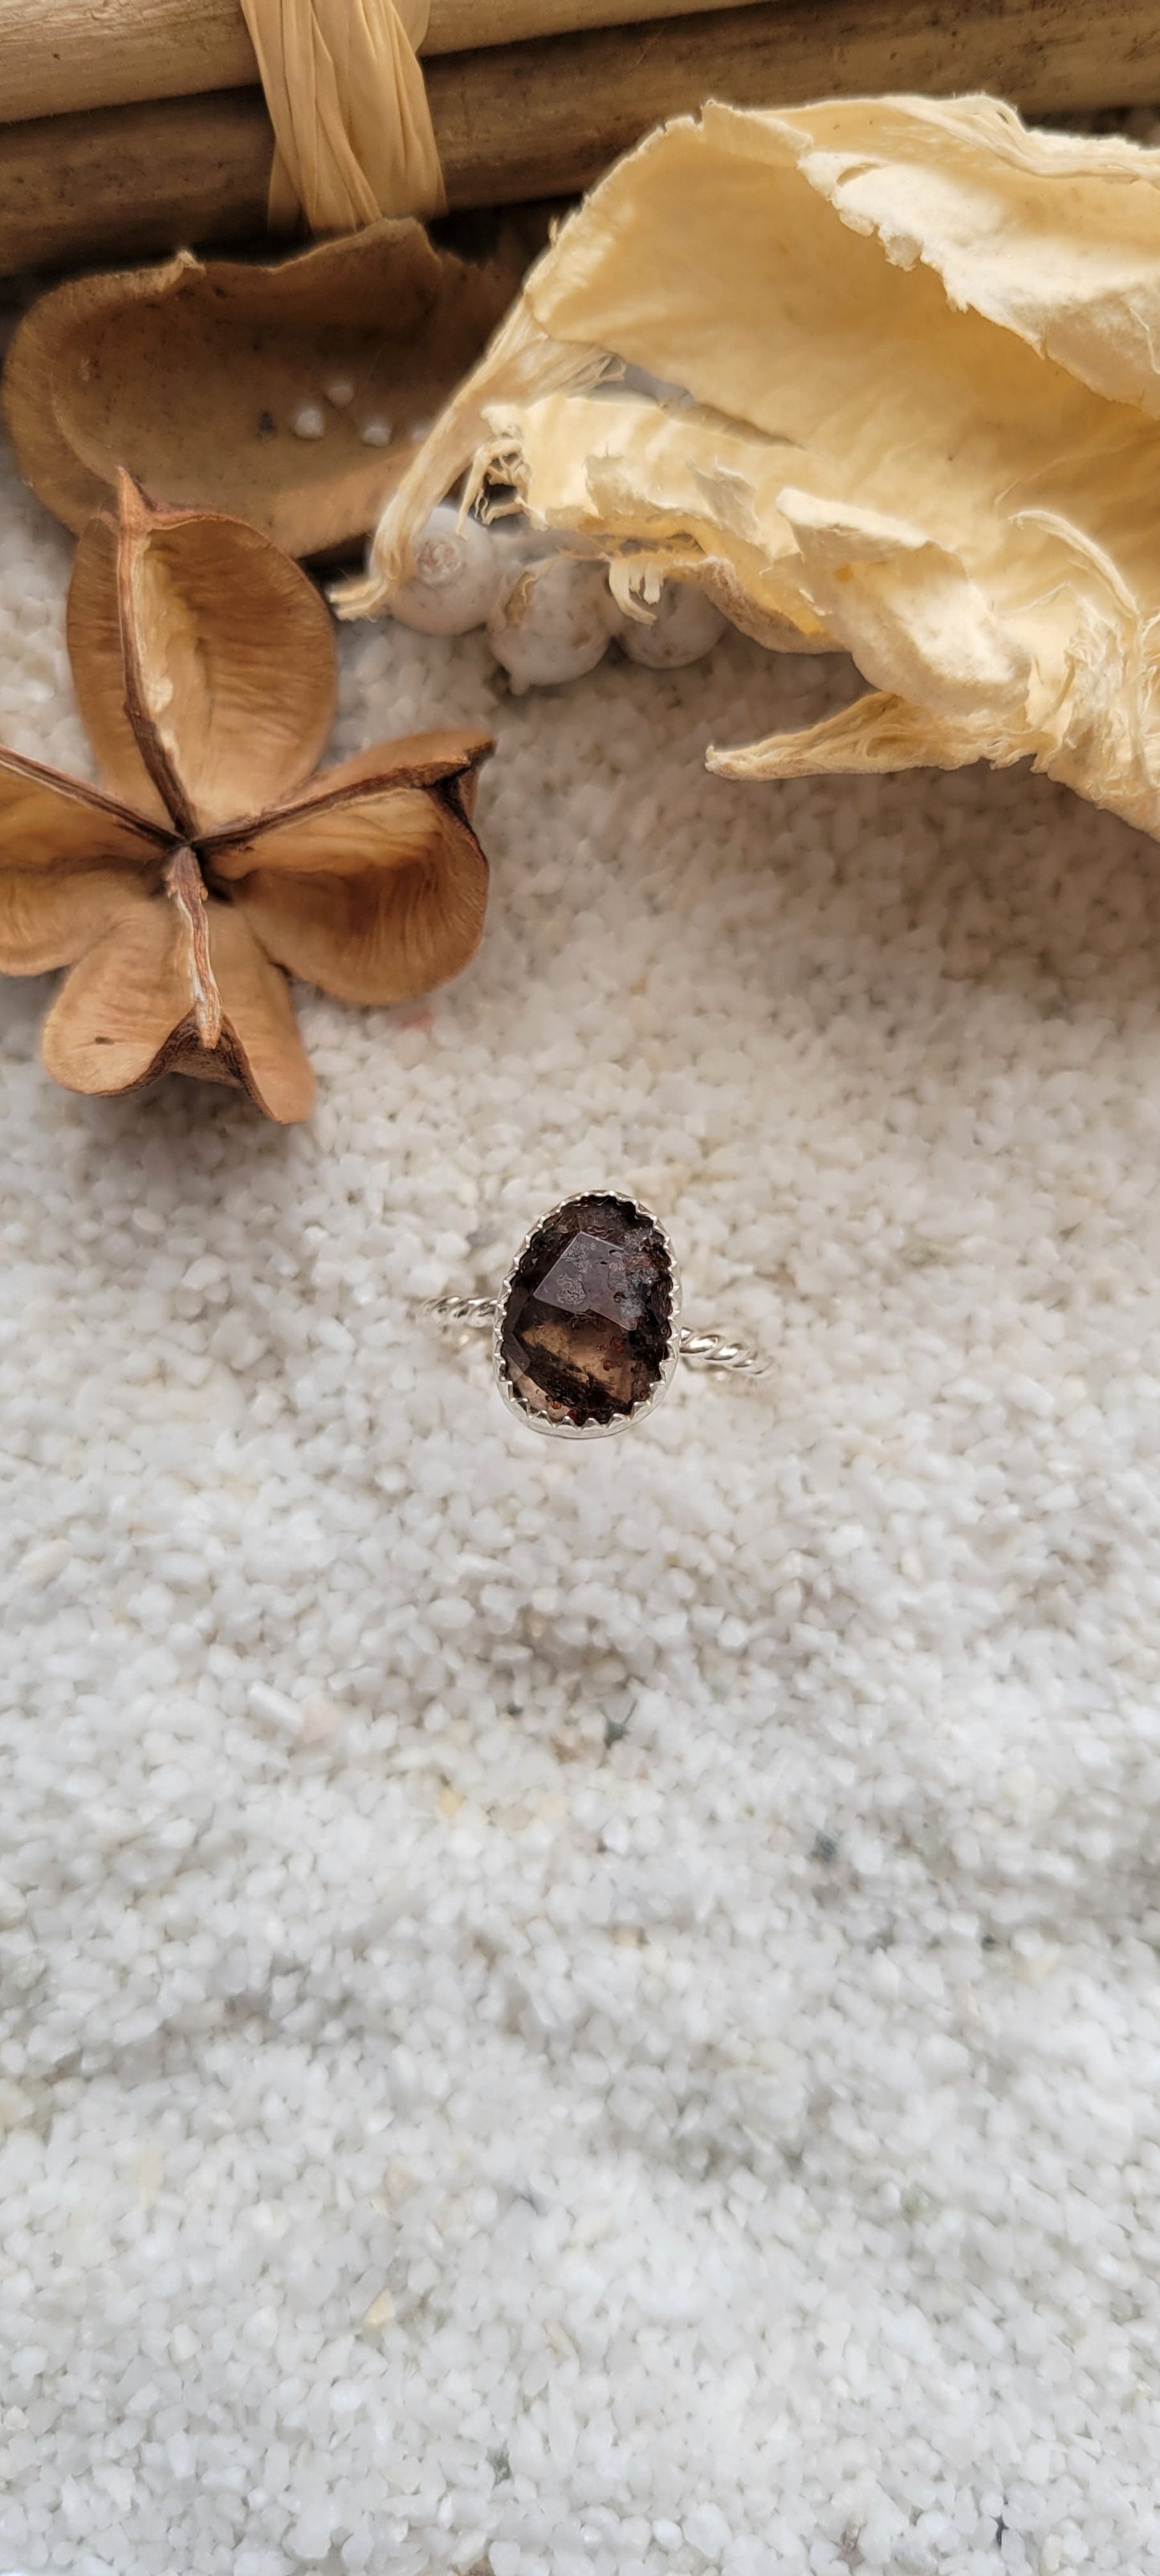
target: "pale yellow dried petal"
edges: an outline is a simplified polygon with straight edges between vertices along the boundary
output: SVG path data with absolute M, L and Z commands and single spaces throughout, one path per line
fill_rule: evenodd
M 298 565 L 252 527 L 211 513 L 153 510 L 124 476 L 121 487 L 118 583 L 127 708 L 143 760 L 182 837 L 188 839 L 240 815 L 279 803 L 310 775 L 330 729 L 336 692 L 332 626 L 325 604 Z
M 1006 712 L 1013 724 L 1021 722 L 1030 676 L 1030 652 L 998 616 L 957 555 L 910 522 L 783 487 L 777 505 L 797 544 L 801 586 L 832 640 L 857 653 L 860 667 L 880 688 L 903 698 L 920 696 L 931 713 L 951 719 Z
M 472 474 L 481 484 L 515 475 L 524 507 L 534 523 L 583 538 L 586 545 L 603 550 L 631 526 L 634 536 L 612 568 L 613 587 L 647 578 L 691 580 L 706 588 L 724 610 L 762 641 L 804 650 L 829 638 L 806 593 L 792 528 L 777 505 L 796 456 L 793 447 L 696 407 L 674 411 L 626 394 L 615 399 L 555 393 L 517 407 L 489 404 L 484 415 L 488 441 L 476 451 Z
M 713 773 L 738 780 L 784 779 L 830 773 L 878 774 L 920 766 L 957 767 L 988 755 L 998 761 L 1002 751 L 988 753 L 987 746 L 963 729 L 940 723 L 897 697 L 875 692 L 857 699 L 851 706 L 796 732 L 771 735 L 762 741 L 733 750 L 710 747 L 705 763 Z
M 742 625 L 771 644 L 845 647 L 876 689 L 878 714 L 753 747 L 753 773 L 790 774 L 818 764 L 882 765 L 893 737 L 906 759 L 1032 761 L 1160 836 L 1160 219 L 1160 156 L 1122 139 L 1033 133 L 993 100 L 852 99 L 764 114 L 716 106 L 662 128 L 607 176 L 537 264 L 503 333 L 438 423 L 380 524 L 356 608 L 388 605 L 426 509 L 459 474 L 470 496 L 513 483 L 537 526 L 572 534 L 638 573 L 697 581 Z M 657 380 L 657 393 L 583 395 L 604 354 Z M 738 775 L 742 751 L 718 755 Z

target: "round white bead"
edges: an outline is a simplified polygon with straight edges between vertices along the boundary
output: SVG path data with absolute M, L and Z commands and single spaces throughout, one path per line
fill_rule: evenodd
M 636 663 L 656 670 L 677 668 L 699 660 L 713 648 L 728 622 L 702 591 L 693 585 L 677 582 L 664 583 L 651 622 L 644 623 L 618 611 L 615 630 L 627 657 Z
M 314 404 L 303 404 L 292 417 L 291 426 L 294 435 L 305 440 L 318 440 L 324 435 L 326 427 L 325 415 L 320 407 Z
M 596 667 L 608 647 L 615 613 L 602 564 L 556 555 L 530 567 L 488 619 L 488 638 L 493 651 L 508 672 L 513 691 L 520 694 L 529 687 L 555 685 L 575 678 Z
M 435 634 L 460 634 L 483 625 L 496 604 L 504 577 L 490 532 L 470 516 L 460 523 L 456 504 L 440 504 L 432 513 L 414 547 L 415 572 L 390 603 L 393 616 L 413 630 Z

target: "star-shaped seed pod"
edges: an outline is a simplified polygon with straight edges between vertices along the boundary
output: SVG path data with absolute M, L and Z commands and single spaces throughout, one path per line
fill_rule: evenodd
M 77 696 L 103 777 L 101 790 L 0 749 L 0 972 L 17 975 L 69 969 L 42 1028 L 42 1061 L 58 1083 L 91 1096 L 125 1093 L 171 1070 L 239 1086 L 275 1121 L 308 1116 L 315 1088 L 292 1008 L 289 974 L 353 1004 L 388 1004 L 429 990 L 466 966 L 482 934 L 489 871 L 470 821 L 477 769 L 494 746 L 483 734 L 441 730 L 381 744 L 315 776 L 335 705 L 335 650 L 329 612 L 308 579 L 274 543 L 244 523 L 203 511 L 154 507 L 128 475 L 120 476 L 117 519 L 98 513 L 81 534 L 69 591 L 67 632 Z

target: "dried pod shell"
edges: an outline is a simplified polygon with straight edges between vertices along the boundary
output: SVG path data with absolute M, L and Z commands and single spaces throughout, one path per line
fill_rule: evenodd
M 100 516 L 81 535 L 69 600 L 68 635 L 77 690 L 106 782 L 100 790 L 0 747 L 0 974 L 66 973 L 43 1029 L 43 1062 L 59 1083 L 93 1096 L 121 1093 L 173 1071 L 239 1087 L 279 1122 L 309 1114 L 314 1083 L 296 1023 L 288 975 L 357 1004 L 390 1002 L 430 989 L 467 965 L 483 929 L 488 867 L 471 825 L 477 769 L 492 747 L 488 736 L 451 729 L 377 744 L 337 768 L 309 777 L 328 730 L 335 690 L 333 639 L 326 607 L 301 567 L 250 526 L 218 514 L 155 507 L 126 473 L 119 477 L 117 523 Z
M 414 453 L 413 439 L 476 358 L 515 290 L 523 262 L 514 240 L 483 265 L 435 249 L 416 221 L 385 221 L 272 266 L 198 260 L 186 251 L 159 267 L 73 279 L 39 299 L 14 334 L 5 374 L 4 405 L 22 472 L 42 500 L 75 532 L 110 498 L 123 464 L 161 501 L 211 508 L 248 521 L 297 557 L 335 554 L 367 531 Z M 386 415 L 392 425 L 386 445 L 366 436 Z
M 168 814 L 187 839 L 285 800 L 309 778 L 324 748 L 334 712 L 336 686 L 333 635 L 325 603 L 299 566 L 247 524 L 209 513 L 153 509 L 125 477 L 117 528 L 103 518 L 89 523 L 78 544 L 68 606 L 67 631 L 77 696 L 109 789 L 158 819 Z

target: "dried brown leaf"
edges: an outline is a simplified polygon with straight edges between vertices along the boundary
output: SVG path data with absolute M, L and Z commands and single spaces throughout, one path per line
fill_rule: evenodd
M 197 260 L 185 251 L 159 267 L 74 279 L 39 300 L 14 335 L 5 375 L 5 409 L 23 474 L 47 505 L 75 532 L 109 496 L 124 464 L 159 498 L 241 516 L 296 556 L 335 552 L 368 531 L 413 454 L 412 432 L 431 418 L 482 349 L 518 285 L 524 259 L 514 232 L 488 264 L 472 264 L 433 247 L 418 222 L 389 220 L 272 266 Z M 326 435 L 306 441 L 292 427 L 305 404 L 322 408 Z M 364 429 L 385 422 L 393 434 L 388 446 L 367 444 Z M 350 402 L 330 402 L 331 385 L 350 385 Z

